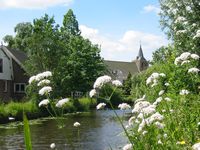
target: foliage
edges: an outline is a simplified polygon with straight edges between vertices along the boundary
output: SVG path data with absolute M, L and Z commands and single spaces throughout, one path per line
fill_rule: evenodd
M 158 112 L 165 117 L 163 120 L 158 123 L 164 123 L 164 127 L 159 127 L 155 124 L 148 124 L 148 122 L 140 132 L 139 128 L 141 125 L 142 119 L 152 116 L 146 114 L 144 118 L 139 118 L 139 114 L 133 114 L 134 119 L 132 120 L 133 124 L 127 129 L 129 132 L 129 136 L 131 136 L 131 140 L 134 145 L 133 147 L 139 149 L 172 149 L 176 150 L 181 149 L 191 149 L 192 145 L 199 142 L 198 141 L 200 137 L 199 122 L 199 116 L 200 110 L 198 107 L 200 98 L 199 91 L 199 87 L 200 79 L 198 73 L 188 73 L 189 69 L 198 66 L 198 60 L 194 60 L 190 58 L 190 62 L 182 65 L 181 64 L 175 65 L 174 62 L 175 57 L 172 55 L 171 57 L 167 57 L 167 61 L 166 61 L 161 64 L 155 64 L 148 69 L 144 74 L 139 74 L 132 79 L 132 94 L 136 97 L 140 98 L 144 93 L 147 97 L 143 101 L 145 100 L 151 103 L 151 105 L 156 105 L 156 112 Z M 163 73 L 166 75 L 158 79 L 158 83 L 154 86 L 146 85 L 146 80 L 151 74 L 156 72 L 159 73 Z M 180 95 L 180 91 L 184 89 L 189 90 L 189 94 L 184 95 Z M 141 93 L 138 97 L 136 90 L 137 88 Z M 159 95 L 160 90 L 164 90 L 164 94 Z M 155 103 L 159 99 L 157 98 L 161 99 L 161 102 Z M 168 101 L 165 99 L 167 98 L 171 99 Z
M 84 92 L 88 91 L 91 87 L 92 83 L 98 76 L 102 74 L 102 72 L 104 69 L 104 65 L 99 54 L 100 52 L 99 48 L 95 45 L 91 45 L 93 44 L 88 40 L 87 40 L 80 36 L 74 36 L 69 39 L 69 45 L 68 52 L 69 50 L 69 55 L 64 55 L 60 58 L 56 68 L 55 68 L 53 72 L 54 76 L 53 77 L 54 85 L 56 90 L 55 91 L 56 95 L 70 95 L 71 90 L 72 91 L 80 91 Z
M 24 127 L 23 125 L 24 129 L 24 139 L 26 147 L 26 150 L 32 150 L 31 135 L 29 126 L 29 122 L 24 112 L 23 114 L 23 121 Z
M 74 104 L 78 111 L 88 111 L 92 108 L 95 108 L 97 103 L 96 99 L 86 98 L 88 97 L 84 97 L 77 100 L 74 100 Z
M 200 38 L 200 14 L 199 16 L 200 11 L 200 7 L 199 0 L 184 0 L 186 1 L 180 0 L 160 0 L 161 10 L 162 10 L 160 14 L 160 23 L 162 27 L 166 32 L 169 38 L 173 41 L 175 48 L 176 51 L 180 54 L 181 52 L 188 51 L 188 50 L 195 53 L 200 54 L 199 52 Z
M 123 88 L 123 93 L 126 95 L 130 95 L 132 83 L 131 79 L 132 77 L 131 73 L 129 71 L 129 73 L 126 80 L 124 81 Z
M 27 48 L 30 41 L 29 40 L 30 36 L 31 38 L 32 30 L 32 24 L 29 22 L 24 22 L 26 23 L 21 23 L 17 24 L 14 30 L 16 34 L 16 36 L 14 37 L 10 35 L 6 35 L 3 40 L 4 40 L 4 42 L 8 43 L 8 46 L 12 48 L 18 49 L 22 51 L 27 52 L 28 49 Z
M 76 18 L 72 10 L 70 8 L 67 13 L 67 14 L 64 15 L 63 23 L 63 27 L 61 27 L 61 31 L 65 32 L 70 35 L 74 35 L 76 36 L 80 35 L 81 31 L 80 33 L 78 22 L 76 19 Z
M 103 87 L 100 91 L 100 93 L 97 100 L 99 102 L 103 102 L 108 103 L 107 99 L 109 99 L 109 100 L 112 104 L 113 106 L 117 106 L 124 101 L 123 92 L 121 88 L 114 89 L 116 88 L 112 86 L 108 84 L 108 85 L 103 86 Z M 110 98 L 109 98 L 111 94 L 112 94 L 112 97 Z M 114 91 L 113 95 L 112 93 Z
M 16 121 L 17 120 L 22 120 L 23 118 L 23 112 L 24 112 L 29 116 L 27 117 L 33 118 L 41 116 L 44 116 L 44 114 L 41 114 L 40 110 L 38 108 L 35 103 L 31 101 L 23 102 L 15 102 L 13 101 L 7 104 L 0 104 L 0 121 L 1 123 L 5 123 L 9 121 L 9 117 L 14 117 Z
M 173 54 L 174 56 L 174 49 L 172 45 L 169 45 L 166 47 L 163 46 L 159 48 L 154 52 L 153 53 L 152 55 L 153 59 L 151 62 L 151 64 L 160 63 L 165 63 Z
M 98 45 L 93 45 L 88 39 L 84 39 L 80 34 L 79 25 L 73 12 L 70 8 L 69 10 L 64 16 L 63 21 L 63 25 L 60 27 L 55 21 L 54 17 L 50 17 L 46 14 L 42 17 L 38 19 L 34 19 L 32 23 L 21 23 L 17 24 L 15 28 L 16 36 L 13 37 L 8 35 L 4 38 L 4 42 L 7 42 L 10 47 L 18 49 L 26 52 L 29 58 L 26 62 L 25 66 L 27 71 L 29 75 L 33 75 L 43 71 L 50 70 L 54 75 L 52 82 L 54 90 L 53 93 L 54 97 L 65 96 L 70 96 L 71 92 L 78 91 L 84 92 L 88 91 L 91 87 L 92 82 L 100 75 L 101 75 L 105 68 L 102 58 L 100 56 L 100 50 Z
M 14 117 L 20 117 L 21 119 L 23 112 L 23 111 L 27 113 L 33 113 L 38 111 L 38 109 L 35 105 L 35 104 L 30 101 L 24 103 L 16 102 L 10 102 L 10 103 L 6 105 L 4 109 L 6 113 Z

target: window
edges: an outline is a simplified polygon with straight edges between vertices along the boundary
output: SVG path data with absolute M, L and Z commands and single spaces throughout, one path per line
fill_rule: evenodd
M 25 83 L 15 83 L 14 86 L 14 92 L 17 93 L 24 93 L 25 91 Z
M 3 73 L 3 59 L 0 59 L 0 73 Z
M 4 83 L 3 88 L 5 93 L 6 91 L 7 93 L 7 80 L 5 80 Z

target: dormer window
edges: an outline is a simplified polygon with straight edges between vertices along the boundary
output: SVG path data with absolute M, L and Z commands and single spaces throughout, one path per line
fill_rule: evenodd
M 0 59 L 0 73 L 3 73 L 3 59 Z

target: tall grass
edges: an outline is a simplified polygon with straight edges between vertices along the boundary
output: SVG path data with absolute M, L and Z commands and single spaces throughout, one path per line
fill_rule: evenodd
M 23 112 L 27 113 L 28 115 L 32 115 L 38 113 L 39 113 L 39 109 L 38 108 L 35 104 L 35 103 L 31 101 L 23 102 L 12 102 L 14 101 L 11 102 L 7 104 L 0 104 L 0 116 L 1 120 L 7 120 L 9 116 L 10 117 L 14 117 L 17 120 L 22 120 L 23 116 Z

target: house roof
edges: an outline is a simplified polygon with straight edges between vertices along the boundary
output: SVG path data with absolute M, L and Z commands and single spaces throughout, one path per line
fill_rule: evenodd
M 18 61 L 22 63 L 22 64 L 26 61 L 28 57 L 27 56 L 24 52 L 17 50 L 12 49 L 8 48 L 10 49 L 6 48 L 13 54 L 13 57 L 14 55 L 17 60 L 18 58 Z
M 104 61 L 106 65 L 108 68 L 109 69 L 113 71 L 115 70 L 119 70 L 123 72 L 124 76 L 127 77 L 127 76 L 129 73 L 129 71 L 132 75 L 139 72 L 138 69 L 138 68 L 135 61 L 131 62 L 114 61 L 113 61 L 106 60 Z
M 17 50 L 12 49 L 2 45 L 1 47 L 0 45 L 0 47 L 6 54 L 9 58 L 10 58 L 10 57 L 14 60 L 24 69 L 23 65 L 24 63 L 28 58 L 26 54 L 24 52 Z

